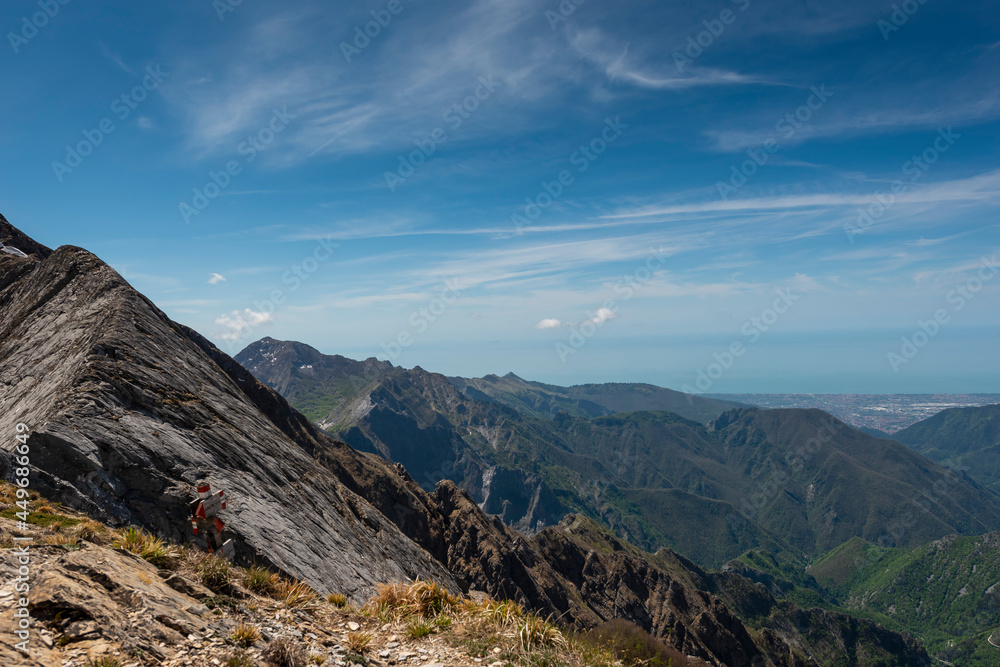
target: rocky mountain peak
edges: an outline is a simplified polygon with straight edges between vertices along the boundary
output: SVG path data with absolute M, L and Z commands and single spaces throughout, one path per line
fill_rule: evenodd
M 53 253 L 51 249 L 33 240 L 11 224 L 8 221 L 1 213 L 0 216 L 0 247 L 4 246 L 16 248 L 26 254 L 41 259 L 46 258 Z

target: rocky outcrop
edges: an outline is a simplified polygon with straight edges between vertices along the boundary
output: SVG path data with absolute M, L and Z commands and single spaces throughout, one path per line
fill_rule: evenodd
M 35 568 L 38 573 L 33 590 L 31 613 L 36 622 L 44 625 L 46 631 L 59 633 L 62 644 L 90 645 L 101 642 L 113 642 L 161 659 L 173 653 L 164 647 L 184 641 L 190 634 L 227 636 L 233 625 L 212 614 L 210 609 L 192 597 L 202 586 L 180 575 L 162 571 L 133 554 L 83 543 L 78 550 L 68 552 L 60 547 L 45 547 L 36 552 Z M 45 643 L 39 636 L 33 644 Z M 3 576 L 5 582 L 14 577 Z
M 308 432 L 292 417 L 277 425 L 241 390 L 239 378 L 229 378 L 185 329 L 175 324 L 99 259 L 79 248 L 63 247 L 43 259 L 0 255 L 0 432 L 12 434 L 18 421 L 31 427 L 30 454 L 37 471 L 32 484 L 41 493 L 113 524 L 138 523 L 178 542 L 186 537 L 188 505 L 193 485 L 203 475 L 230 497 L 226 519 L 241 559 L 266 562 L 311 582 L 322 591 L 341 590 L 361 600 L 377 582 L 426 576 L 457 586 L 446 570 L 368 503 L 343 486 L 308 453 Z M 11 475 L 10 452 L 0 452 L 5 475 Z
M 5 217 L 0 213 L 0 244 L 17 248 L 17 249 L 30 256 L 40 259 L 46 258 L 53 253 L 51 249 L 37 242 L 9 223 Z
M 559 522 L 565 514 L 565 508 L 552 491 L 538 475 L 530 475 L 518 470 L 513 470 L 500 466 L 493 466 L 482 473 L 481 492 L 482 499 L 480 506 L 486 513 L 497 516 L 506 524 L 520 531 L 531 534 Z

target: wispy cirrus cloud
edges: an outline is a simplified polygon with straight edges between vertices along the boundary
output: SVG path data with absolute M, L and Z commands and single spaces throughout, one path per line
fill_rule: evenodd
M 629 57 L 629 44 L 614 45 L 614 40 L 597 27 L 576 32 L 570 39 L 571 46 L 590 62 L 612 82 L 625 83 L 652 90 L 679 91 L 702 86 L 728 85 L 761 83 L 757 78 L 736 72 L 708 67 L 691 66 L 686 74 L 668 70 L 659 73 L 648 66 L 635 62 L 641 58 Z
M 874 192 L 792 194 L 783 196 L 753 197 L 686 204 L 659 205 L 653 204 L 624 208 L 601 217 L 609 219 L 668 217 L 704 213 L 734 213 L 814 208 L 829 208 L 866 206 L 872 203 Z M 1000 200 L 1000 170 L 994 170 L 970 177 L 934 183 L 911 183 L 909 191 L 896 195 L 896 205 L 958 202 L 978 202 L 990 205 Z

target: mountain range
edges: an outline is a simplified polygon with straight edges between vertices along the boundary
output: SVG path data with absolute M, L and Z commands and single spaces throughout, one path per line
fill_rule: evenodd
M 249 346 L 236 357 L 263 380 L 291 396 L 325 396 L 323 387 L 337 387 L 335 398 L 314 414 L 320 425 L 361 451 L 369 451 L 414 470 L 428 487 L 445 478 L 465 489 L 484 510 L 523 532 L 543 530 L 569 511 L 588 517 L 620 539 L 653 551 L 669 546 L 706 568 L 722 568 L 768 586 L 773 596 L 811 607 L 867 614 L 855 601 L 871 594 L 893 599 L 893 583 L 869 578 L 853 588 L 819 584 L 809 573 L 812 562 L 833 562 L 856 546 L 894 553 L 921 553 L 926 545 L 959 533 L 973 537 L 997 529 L 999 498 L 962 470 L 937 465 L 901 443 L 857 430 L 816 409 L 757 410 L 720 402 L 702 403 L 645 385 L 594 385 L 566 388 L 529 382 L 513 375 L 469 379 L 439 376 L 419 368 L 407 370 L 371 359 L 362 363 L 323 354 L 305 344 L 265 339 Z M 875 613 L 869 616 L 901 630 L 926 632 L 929 626 L 952 615 L 950 609 L 926 612 L 922 623 Z M 982 642 L 983 638 L 954 627 L 942 635 L 927 635 L 936 650 L 956 652 L 945 643 Z M 931 568 L 942 578 L 953 578 L 949 561 L 940 558 Z M 984 551 L 968 562 L 973 569 L 994 556 Z M 955 423 L 951 440 L 961 439 L 962 425 Z M 987 585 L 971 597 L 983 603 Z M 616 408 L 650 410 L 606 414 Z
M 628 619 L 686 654 L 716 665 L 926 665 L 931 658 L 909 633 L 833 605 L 801 605 L 783 593 L 768 569 L 738 562 L 706 567 L 669 548 L 672 541 L 701 549 L 701 562 L 712 563 L 755 548 L 802 572 L 804 559 L 859 537 L 887 548 L 913 548 L 948 534 L 995 531 L 1000 499 L 961 473 L 953 473 L 897 443 L 868 437 L 818 411 L 766 411 L 700 402 L 687 416 L 665 409 L 683 410 L 688 399 L 653 391 L 641 406 L 642 386 L 614 386 L 605 406 L 596 390 L 543 390 L 551 396 L 528 415 L 497 397 L 513 395 L 493 380 L 479 384 L 492 401 L 471 398 L 460 384 L 420 369 L 406 371 L 375 360 L 301 359 L 276 349 L 233 360 L 195 331 L 173 321 L 95 255 L 71 245 L 52 250 L 36 243 L 0 217 L 0 241 L 27 255 L 0 254 L 0 434 L 28 425 L 32 490 L 112 526 L 136 525 L 173 542 L 191 541 L 189 511 L 196 483 L 204 478 L 227 495 L 226 530 L 235 542 L 237 563 L 263 565 L 307 583 L 321 593 L 342 592 L 359 604 L 382 582 L 432 578 L 454 592 L 479 592 L 518 603 L 582 629 L 616 618 Z M 87 608 L 59 609 L 58 594 L 43 608 L 28 606 L 61 643 L 76 641 L 66 627 L 87 614 Z M 280 359 L 291 364 L 290 378 L 312 371 L 313 384 L 290 381 L 278 390 L 255 377 Z M 19 466 L 12 448 L 0 448 L 0 474 L 12 481 Z M 47 664 L 13 651 L 7 635 L 0 637 L 0 653 L 24 665 Z M 645 411 L 593 415 L 590 403 L 605 411 L 630 404 Z M 317 388 L 334 377 L 343 368 L 333 394 Z
M 475 379 L 448 378 L 417 368 L 407 370 L 372 360 L 361 362 L 325 356 L 303 344 L 265 339 L 247 347 L 235 359 L 295 403 L 332 387 L 318 424 L 353 447 L 401 464 L 429 489 L 445 478 L 467 491 L 487 512 L 500 516 L 508 525 L 529 533 L 554 524 L 569 511 L 585 514 L 612 529 L 619 537 L 650 551 L 668 545 L 706 567 L 719 567 L 751 548 L 762 546 L 816 557 L 854 537 L 901 546 L 919 545 L 952 533 L 977 534 L 1000 528 L 1000 499 L 963 474 L 933 463 L 897 442 L 869 436 L 816 409 L 764 410 L 732 406 L 640 385 L 594 385 L 566 388 L 530 383 L 512 376 Z M 912 514 L 915 507 L 927 507 L 902 531 L 892 530 L 892 523 Z M 642 411 L 607 413 L 617 407 Z M 697 527 L 685 518 L 699 516 Z

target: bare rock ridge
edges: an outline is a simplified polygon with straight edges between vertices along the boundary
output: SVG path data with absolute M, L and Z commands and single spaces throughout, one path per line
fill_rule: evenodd
M 236 541 L 239 560 L 269 563 L 325 592 L 343 592 L 360 602 L 377 582 L 419 577 L 438 580 L 453 589 L 477 589 L 587 627 L 616 616 L 630 619 L 682 650 L 716 665 L 819 665 L 844 658 L 847 664 L 864 664 L 867 656 L 892 657 L 893 664 L 928 665 L 926 652 L 910 638 L 844 615 L 806 612 L 773 600 L 765 587 L 733 574 L 719 580 L 665 549 L 653 557 L 618 541 L 592 524 L 572 516 L 528 540 L 481 510 L 471 497 L 447 480 L 428 493 L 401 467 L 328 438 L 282 398 L 196 332 L 175 323 L 94 255 L 73 246 L 50 251 L 2 221 L 0 240 L 8 238 L 29 256 L 0 255 L 0 433 L 12 433 L 16 422 L 29 424 L 34 488 L 47 497 L 113 524 L 137 524 L 173 540 L 185 540 L 186 509 L 193 483 L 204 474 L 230 497 L 225 517 Z M 735 613 L 749 604 L 766 623 L 752 629 Z M 0 449 L 0 471 L 8 480 L 13 473 L 8 443 Z M 815 625 L 803 627 L 794 615 L 807 615 Z
M 444 569 L 369 504 L 343 486 L 263 414 L 187 335 L 104 263 L 83 249 L 63 246 L 45 259 L 0 258 L 0 428 L 11 434 L 18 421 L 30 425 L 36 490 L 108 522 L 141 524 L 175 540 L 184 539 L 191 486 L 202 473 L 231 497 L 227 519 L 242 558 L 263 560 L 313 583 L 321 590 L 342 590 L 360 599 L 379 581 L 424 576 L 456 584 Z
M 38 243 L 10 224 L 4 216 L 0 213 L 0 241 L 3 245 L 15 247 L 30 256 L 34 256 L 40 259 L 47 258 L 52 252 L 52 250 L 43 245 Z

